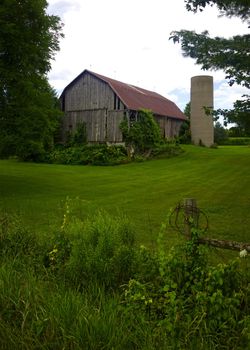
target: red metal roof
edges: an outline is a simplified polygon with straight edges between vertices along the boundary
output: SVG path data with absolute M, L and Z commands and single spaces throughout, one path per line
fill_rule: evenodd
M 164 97 L 155 92 L 149 91 L 133 85 L 131 85 L 115 80 L 87 70 L 85 70 L 74 80 L 68 85 L 70 85 L 77 79 L 84 74 L 89 73 L 107 83 L 120 99 L 128 109 L 135 110 L 146 109 L 150 110 L 155 114 L 163 116 L 166 116 L 178 119 L 185 120 L 187 119 L 183 112 L 179 109 L 175 103 Z

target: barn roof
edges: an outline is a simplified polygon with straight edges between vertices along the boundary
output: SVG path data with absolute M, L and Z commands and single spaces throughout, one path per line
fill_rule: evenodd
M 186 117 L 183 113 L 177 106 L 174 102 L 158 94 L 158 93 L 143 89 L 139 87 L 121 82 L 104 76 L 93 72 L 88 70 L 84 70 L 81 74 L 72 81 L 64 90 L 62 94 L 64 94 L 65 90 L 83 75 L 88 73 L 108 84 L 112 90 L 113 90 L 128 109 L 135 110 L 146 109 L 151 110 L 154 114 L 171 117 L 177 119 L 186 120 Z

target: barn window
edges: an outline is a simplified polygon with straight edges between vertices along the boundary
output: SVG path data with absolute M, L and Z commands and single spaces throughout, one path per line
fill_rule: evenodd
M 63 113 L 65 110 L 65 95 L 63 95 L 62 98 L 61 102 L 61 106 Z
M 114 110 L 120 109 L 120 105 L 121 101 L 118 96 L 114 93 Z
M 135 111 L 130 111 L 129 114 L 129 124 L 132 125 L 133 125 L 133 123 L 137 121 L 137 112 Z

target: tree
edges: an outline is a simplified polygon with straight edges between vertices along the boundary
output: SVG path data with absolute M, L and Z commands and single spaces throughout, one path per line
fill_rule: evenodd
M 235 130 L 237 130 L 238 136 L 250 136 L 250 112 L 249 97 L 245 100 L 237 100 L 234 104 L 234 109 L 229 110 L 227 109 L 219 109 L 213 112 L 216 118 L 220 115 L 224 117 L 225 122 L 224 123 L 226 126 L 229 122 L 230 123 L 236 124 Z
M 216 70 L 220 69 L 224 71 L 226 75 L 225 77 L 228 81 L 230 86 L 237 84 L 250 89 L 250 54 L 249 50 L 250 44 L 250 34 L 238 35 L 228 39 L 220 37 L 210 38 L 209 33 L 205 31 L 199 34 L 193 31 L 182 30 L 172 32 L 170 38 L 175 42 L 181 42 L 182 51 L 184 56 L 194 58 L 197 64 L 200 64 L 203 70 Z M 195 12 L 199 11 L 203 11 L 206 6 L 215 6 L 219 9 L 220 15 L 230 17 L 236 16 L 246 23 L 250 26 L 250 11 L 249 0 L 185 0 L 187 10 Z M 234 105 L 234 108 L 230 110 L 219 110 L 214 112 L 215 117 L 223 116 L 226 122 L 233 122 L 238 123 L 243 116 L 250 122 L 250 99 L 249 95 L 244 95 L 242 100 L 237 100 Z
M 186 144 L 191 143 L 191 137 L 190 122 L 191 104 L 191 102 L 188 102 L 185 107 L 184 112 L 187 118 L 182 124 L 180 128 L 179 136 L 180 142 Z
M 120 128 L 122 132 L 124 140 L 127 146 L 132 146 L 136 153 L 142 154 L 146 152 L 150 151 L 162 142 L 161 130 L 159 126 L 155 120 L 151 111 L 147 110 L 140 110 L 138 114 L 137 120 L 129 125 L 127 120 L 125 120 L 120 124 Z
M 58 16 L 51 16 L 46 13 L 47 1 L 43 0 L 2 0 L 0 7 L 0 25 L 1 29 L 0 40 L 0 152 L 3 156 L 16 155 L 24 159 L 36 159 L 50 147 L 53 141 L 53 134 L 56 128 L 60 113 L 57 106 L 55 92 L 50 86 L 46 75 L 51 67 L 51 61 L 54 57 L 55 52 L 59 50 L 59 40 L 61 36 L 62 25 Z
M 224 141 L 228 139 L 228 130 L 223 127 L 220 123 L 221 122 L 216 122 L 214 128 L 214 140 L 216 144 L 220 144 L 224 142 Z
M 185 116 L 189 119 L 187 120 L 190 120 L 191 110 L 191 102 L 188 102 L 185 107 L 184 112 Z

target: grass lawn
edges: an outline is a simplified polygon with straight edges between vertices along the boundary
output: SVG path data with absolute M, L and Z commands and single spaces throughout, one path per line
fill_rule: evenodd
M 138 240 L 146 244 L 154 242 L 161 223 L 171 209 L 184 198 L 196 198 L 199 206 L 209 216 L 209 235 L 215 238 L 222 238 L 250 242 L 250 147 L 244 146 L 226 146 L 215 149 L 209 149 L 191 146 L 184 146 L 185 152 L 176 158 L 149 161 L 118 166 L 72 166 L 24 163 L 13 160 L 0 160 L 0 207 L 8 211 L 18 212 L 22 217 L 25 223 L 41 234 L 48 232 L 50 226 L 57 225 L 62 222 L 62 206 L 67 196 L 73 199 L 79 197 L 82 201 L 82 215 L 101 209 L 114 213 L 123 213 L 130 218 L 136 229 Z M 177 234 L 169 230 L 169 240 L 176 240 Z

